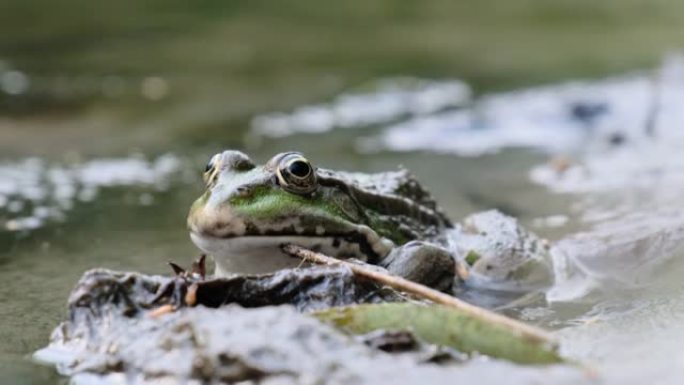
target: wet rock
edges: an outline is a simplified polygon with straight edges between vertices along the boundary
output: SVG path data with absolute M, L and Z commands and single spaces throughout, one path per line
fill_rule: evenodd
M 466 269 L 465 286 L 476 289 L 523 293 L 544 290 L 552 284 L 553 276 L 548 243 L 519 224 L 517 220 L 496 210 L 491 210 L 473 214 L 465 218 L 455 229 L 449 237 L 451 250 L 456 250 L 460 262 Z
M 388 288 L 381 288 L 374 283 L 357 277 L 349 270 L 343 267 L 310 267 L 312 268 L 286 269 L 271 274 L 257 275 L 241 275 L 230 278 L 212 279 L 197 281 L 187 279 L 119 272 L 101 269 L 90 270 L 79 280 L 69 299 L 70 321 L 81 322 L 80 317 L 104 317 L 111 313 L 119 314 L 128 317 L 136 317 L 147 311 L 166 305 L 177 307 L 186 306 L 186 295 L 190 289 L 194 291 L 194 305 L 217 307 L 227 304 L 236 304 L 246 307 L 256 307 L 289 304 L 301 311 L 315 310 L 358 303 L 368 303 L 401 300 L 400 295 Z
M 147 384 L 151 383 L 194 384 L 221 384 L 238 382 L 248 384 L 414 384 L 425 383 L 442 384 L 465 383 L 477 379 L 477 384 L 499 384 L 501 378 L 506 378 L 517 384 L 543 383 L 544 376 L 554 375 L 559 383 L 575 384 L 583 378 L 581 372 L 567 367 L 551 367 L 544 369 L 517 366 L 503 362 L 490 360 L 469 362 L 459 366 L 440 366 L 421 362 L 416 355 L 391 355 L 374 349 L 288 306 L 267 307 L 250 309 L 230 305 L 215 309 L 203 307 L 182 309 L 159 318 L 104 317 L 89 327 L 65 324 L 54 334 L 51 345 L 38 354 L 60 362 L 60 372 L 72 376 L 73 384 Z
M 52 349 L 60 348 L 72 353 L 71 359 L 61 368 L 63 373 L 74 375 L 76 380 L 84 373 L 105 375 L 110 382 L 118 377 L 125 378 L 125 382 L 166 381 L 172 380 L 176 383 L 193 380 L 203 383 L 225 383 L 282 378 L 286 383 L 309 376 L 320 379 L 331 372 L 333 365 L 344 367 L 344 363 L 335 364 L 335 353 L 350 357 L 372 356 L 372 350 L 349 342 L 347 337 L 289 307 L 272 307 L 248 309 L 232 305 L 216 309 L 203 308 L 186 308 L 159 318 L 114 316 L 95 320 L 90 324 L 66 324 L 53 335 Z
M 465 383 L 477 379 L 478 384 L 498 384 L 503 377 L 517 384 L 540 383 L 551 374 L 560 383 L 576 383 L 583 378 L 579 371 L 567 367 L 527 368 L 496 360 L 465 360 L 455 352 L 448 352 L 416 340 L 411 333 L 400 331 L 377 334 L 365 339 L 349 336 L 305 313 L 310 310 L 353 303 L 402 300 L 397 293 L 380 289 L 373 284 L 356 278 L 346 268 L 317 266 L 312 268 L 285 270 L 274 274 L 199 281 L 180 277 L 175 278 L 116 272 L 101 269 L 86 271 L 69 298 L 69 319 L 53 331 L 49 346 L 37 352 L 34 358 L 56 365 L 60 373 L 70 376 L 73 384 L 143 384 L 153 383 L 194 384 L 220 384 L 240 382 L 246 384 L 406 384 L 427 383 L 442 384 Z M 196 307 L 187 306 L 185 300 L 190 290 L 195 290 Z M 160 313 L 154 310 L 166 306 L 176 311 Z
M 341 267 L 312 267 L 312 268 L 284 270 L 271 274 L 196 281 L 189 278 L 154 276 L 97 269 L 86 272 L 69 297 L 69 320 L 63 323 L 53 332 L 50 345 L 37 353 L 37 359 L 56 363 L 60 372 L 89 383 L 102 380 L 91 375 L 106 376 L 106 382 L 143 382 L 154 379 L 193 380 L 210 383 L 258 380 L 267 377 L 295 377 L 313 370 L 297 359 L 303 354 L 296 349 L 333 349 L 348 343 L 344 335 L 329 336 L 334 331 L 297 312 L 358 303 L 399 300 L 400 296 L 392 291 L 356 277 L 348 269 Z M 194 291 L 194 308 L 185 303 L 189 290 Z M 271 307 L 250 311 L 242 307 L 261 307 L 270 305 L 292 305 L 287 307 Z M 166 306 L 178 310 L 165 315 L 155 311 Z

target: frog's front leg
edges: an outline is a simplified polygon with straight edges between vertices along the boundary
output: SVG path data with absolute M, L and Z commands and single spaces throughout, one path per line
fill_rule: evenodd
M 446 291 L 452 288 L 456 275 L 456 269 L 455 260 L 447 250 L 438 246 L 424 242 L 418 241 L 412 241 L 402 246 L 393 249 L 384 259 L 380 261 L 379 265 L 387 269 L 390 273 L 441 291 Z

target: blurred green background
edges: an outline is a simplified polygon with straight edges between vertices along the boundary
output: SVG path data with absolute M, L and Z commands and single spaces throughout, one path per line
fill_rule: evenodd
M 351 1 L 337 2 L 303 0 L 282 2 L 268 1 L 131 1 L 105 2 L 78 0 L 5 0 L 0 3 L 0 58 L 5 66 L 23 72 L 30 83 L 26 91 L 14 96 L 0 94 L 0 143 L 3 157 L 30 154 L 53 156 L 72 149 L 87 154 L 124 153 L 134 146 L 152 152 L 206 143 L 209 135 L 223 134 L 222 141 L 233 144 L 225 128 L 241 131 L 247 118 L 259 111 L 286 110 L 302 103 L 321 100 L 368 80 L 393 75 L 464 79 L 480 92 L 569 78 L 601 76 L 656 65 L 663 53 L 681 48 L 684 41 L 684 3 L 674 0 L 573 0 Z M 141 92 L 145 85 L 158 93 L 146 98 Z

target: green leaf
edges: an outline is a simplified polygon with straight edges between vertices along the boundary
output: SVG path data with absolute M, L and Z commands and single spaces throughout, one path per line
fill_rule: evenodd
M 560 363 L 564 361 L 557 353 L 555 344 L 544 343 L 527 339 L 499 325 L 491 324 L 451 307 L 440 305 L 424 305 L 409 303 L 385 303 L 333 308 L 312 313 L 317 318 L 352 334 L 364 334 L 375 330 L 388 329 L 399 329 L 410 330 L 419 338 L 427 342 L 454 348 L 465 353 L 479 353 L 524 364 L 543 364 Z

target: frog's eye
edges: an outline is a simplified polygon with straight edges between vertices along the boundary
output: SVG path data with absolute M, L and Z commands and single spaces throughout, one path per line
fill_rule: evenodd
M 203 175 L 203 179 L 206 184 L 210 184 L 214 179 L 217 174 L 217 169 L 218 169 L 217 165 L 219 157 L 220 157 L 218 153 L 210 159 L 205 168 Z
M 317 183 L 315 169 L 308 160 L 298 153 L 289 153 L 281 157 L 277 166 L 276 173 L 279 185 L 290 192 L 301 194 L 308 194 L 314 191 L 317 187 Z

